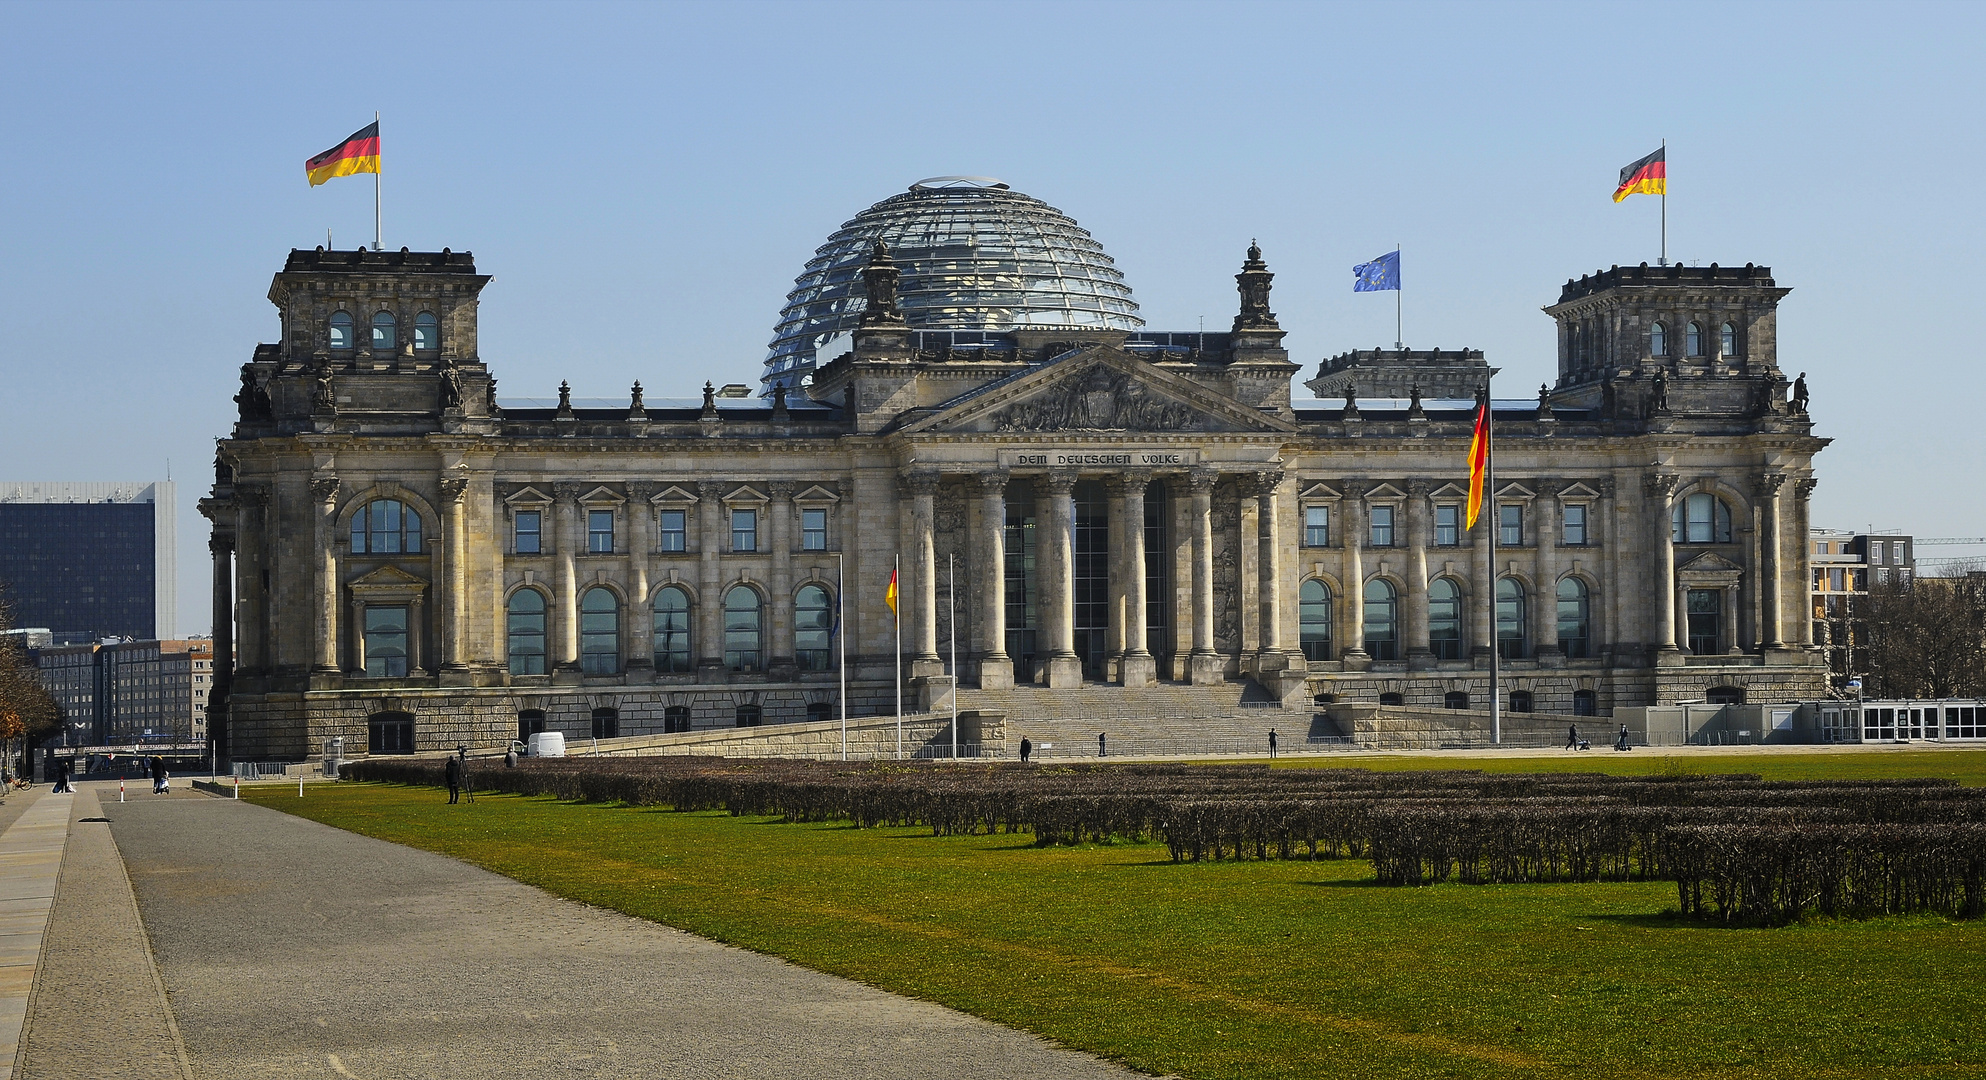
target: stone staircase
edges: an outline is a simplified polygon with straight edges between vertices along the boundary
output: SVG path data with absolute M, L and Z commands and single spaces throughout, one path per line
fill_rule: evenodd
M 1000 691 L 961 689 L 960 710 L 997 711 L 1006 714 L 1007 756 L 1017 756 L 1020 738 L 1029 738 L 1039 759 L 1096 758 L 1098 733 L 1106 733 L 1109 756 L 1141 757 L 1198 754 L 1266 754 L 1269 731 L 1275 730 L 1281 753 L 1352 748 L 1333 724 L 1307 707 L 1287 709 L 1252 682 L 1237 681 L 1207 686 L 1168 684 L 1132 689 L 1103 684 L 1060 690 L 1026 686 Z

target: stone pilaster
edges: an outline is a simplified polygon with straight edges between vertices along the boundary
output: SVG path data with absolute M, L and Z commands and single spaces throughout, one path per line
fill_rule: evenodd
M 338 565 L 335 532 L 339 483 L 336 476 L 318 475 L 309 480 L 309 490 L 316 512 L 315 550 L 317 555 L 315 649 L 313 675 L 334 676 L 338 675 L 339 601 Z
M 1679 644 L 1678 595 L 1672 526 L 1672 499 L 1677 486 L 1677 478 L 1674 474 L 1653 473 L 1644 476 L 1644 501 L 1649 519 L 1645 524 L 1654 537 L 1656 588 L 1660 600 L 1653 613 L 1654 627 L 1651 634 L 1658 664 L 1675 667 L 1683 662 Z
M 697 675 L 699 683 L 723 683 L 729 681 L 724 659 L 723 581 L 720 554 L 726 549 L 727 509 L 722 500 L 730 485 L 723 481 L 702 481 L 697 484 L 698 559 L 698 597 L 692 639 L 696 660 Z
M 1533 654 L 1544 667 L 1562 667 L 1565 657 L 1558 645 L 1556 610 L 1558 563 L 1557 549 L 1562 527 L 1562 507 L 1558 496 L 1565 486 L 1560 480 L 1548 479 L 1539 481 L 1537 498 L 1534 502 L 1534 588 L 1528 613 Z
M 793 645 L 793 496 L 797 487 L 792 481 L 774 481 L 767 485 L 771 501 L 768 510 L 772 554 L 769 640 L 766 649 L 771 677 L 777 680 L 794 678 L 798 674 Z
M 467 625 L 465 496 L 469 480 L 459 476 L 444 477 L 440 483 L 446 515 L 446 557 L 447 569 L 446 588 L 442 605 L 444 618 L 443 671 L 451 676 L 467 671 L 466 647 Z M 419 636 L 419 623 L 409 626 L 410 639 Z
M 1343 565 L 1344 596 L 1342 606 L 1345 621 L 1344 632 L 1339 639 L 1348 643 L 1341 657 L 1347 663 L 1359 668 L 1370 662 L 1370 656 L 1365 649 L 1364 626 L 1364 588 L 1363 549 L 1367 525 L 1364 498 L 1371 485 L 1362 481 L 1348 481 L 1342 485 L 1342 524 L 1344 548 Z
M 651 500 L 660 488 L 652 482 L 635 481 L 627 483 L 628 579 L 630 583 L 628 640 L 629 645 L 623 666 L 632 682 L 650 682 L 653 674 L 653 604 L 651 574 L 651 556 L 656 544 L 654 529 L 656 509 Z
M 1004 469 L 980 473 L 978 480 L 980 487 L 982 572 L 980 576 L 983 650 L 979 667 L 979 684 L 982 689 L 1010 689 L 1013 684 L 1013 661 L 1005 649 L 1006 634 L 1005 557 L 1006 487 L 1010 476 Z
M 576 483 L 562 482 L 553 484 L 554 504 L 553 539 L 555 546 L 556 572 L 554 614 L 555 632 L 553 662 L 553 673 L 563 681 L 577 681 L 579 676 L 580 646 L 576 554 L 583 539 L 578 533 L 580 526 L 576 523 L 579 488 Z
M 1041 520 L 1039 547 L 1040 608 L 1044 635 L 1038 649 L 1048 686 L 1055 690 L 1082 686 L 1082 662 L 1073 649 L 1074 619 L 1073 607 L 1072 492 L 1077 478 L 1074 472 L 1055 471 L 1045 475 L 1037 485 L 1037 512 Z
M 1148 648 L 1148 608 L 1145 536 L 1145 499 L 1149 478 L 1139 473 L 1124 479 L 1113 495 L 1118 497 L 1121 526 L 1119 531 L 1124 581 L 1122 597 L 1124 645 L 1120 661 L 1120 684 L 1129 687 L 1149 686 L 1157 680 L 1156 662 Z
M 1413 670 L 1431 669 L 1435 662 L 1431 650 L 1427 592 L 1429 579 L 1427 554 L 1430 528 L 1429 496 L 1433 487 L 1428 480 L 1415 478 L 1407 481 L 1406 525 L 1409 550 L 1406 597 L 1404 658 Z
M 1189 657 L 1189 679 L 1194 686 L 1224 682 L 1224 660 L 1214 649 L 1214 603 L 1212 513 L 1212 493 L 1219 475 L 1211 470 L 1196 469 L 1188 474 L 1193 567 L 1192 616 L 1193 622 L 1192 651 Z
M 1761 564 L 1758 568 L 1757 578 L 1761 587 L 1762 617 L 1758 635 L 1762 650 L 1775 650 L 1784 648 L 1782 591 L 1784 575 L 1781 526 L 1781 492 L 1786 476 L 1782 473 L 1765 473 L 1758 478 L 1757 491 L 1761 505 Z
M 944 674 L 944 665 L 937 646 L 935 544 L 935 495 L 938 484 L 938 474 L 928 471 L 916 471 L 904 476 L 904 488 L 910 499 L 909 544 L 911 555 L 908 571 L 909 581 L 903 583 L 899 603 L 906 593 L 911 601 L 913 643 L 909 660 L 911 678 L 921 678 Z

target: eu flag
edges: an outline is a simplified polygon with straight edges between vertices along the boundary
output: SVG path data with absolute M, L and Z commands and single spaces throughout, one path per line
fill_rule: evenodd
M 1384 291 L 1400 291 L 1400 271 L 1399 252 L 1396 250 L 1354 267 L 1356 278 L 1353 292 Z

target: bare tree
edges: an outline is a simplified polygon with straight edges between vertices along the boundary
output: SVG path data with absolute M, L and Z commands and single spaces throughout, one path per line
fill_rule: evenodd
M 1986 574 L 1974 573 L 1960 577 L 1919 578 L 1911 582 L 1872 583 L 1865 606 L 1866 643 L 1864 648 L 1870 684 L 1864 688 L 1867 695 L 1888 698 L 1931 698 L 1978 696 L 1986 692 Z

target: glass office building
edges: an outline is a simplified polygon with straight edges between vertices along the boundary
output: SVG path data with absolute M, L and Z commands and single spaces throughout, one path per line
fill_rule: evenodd
M 15 627 L 49 628 L 58 643 L 86 642 L 109 636 L 151 640 L 175 631 L 173 484 L 169 483 L 60 483 L 0 482 L 0 579 Z

